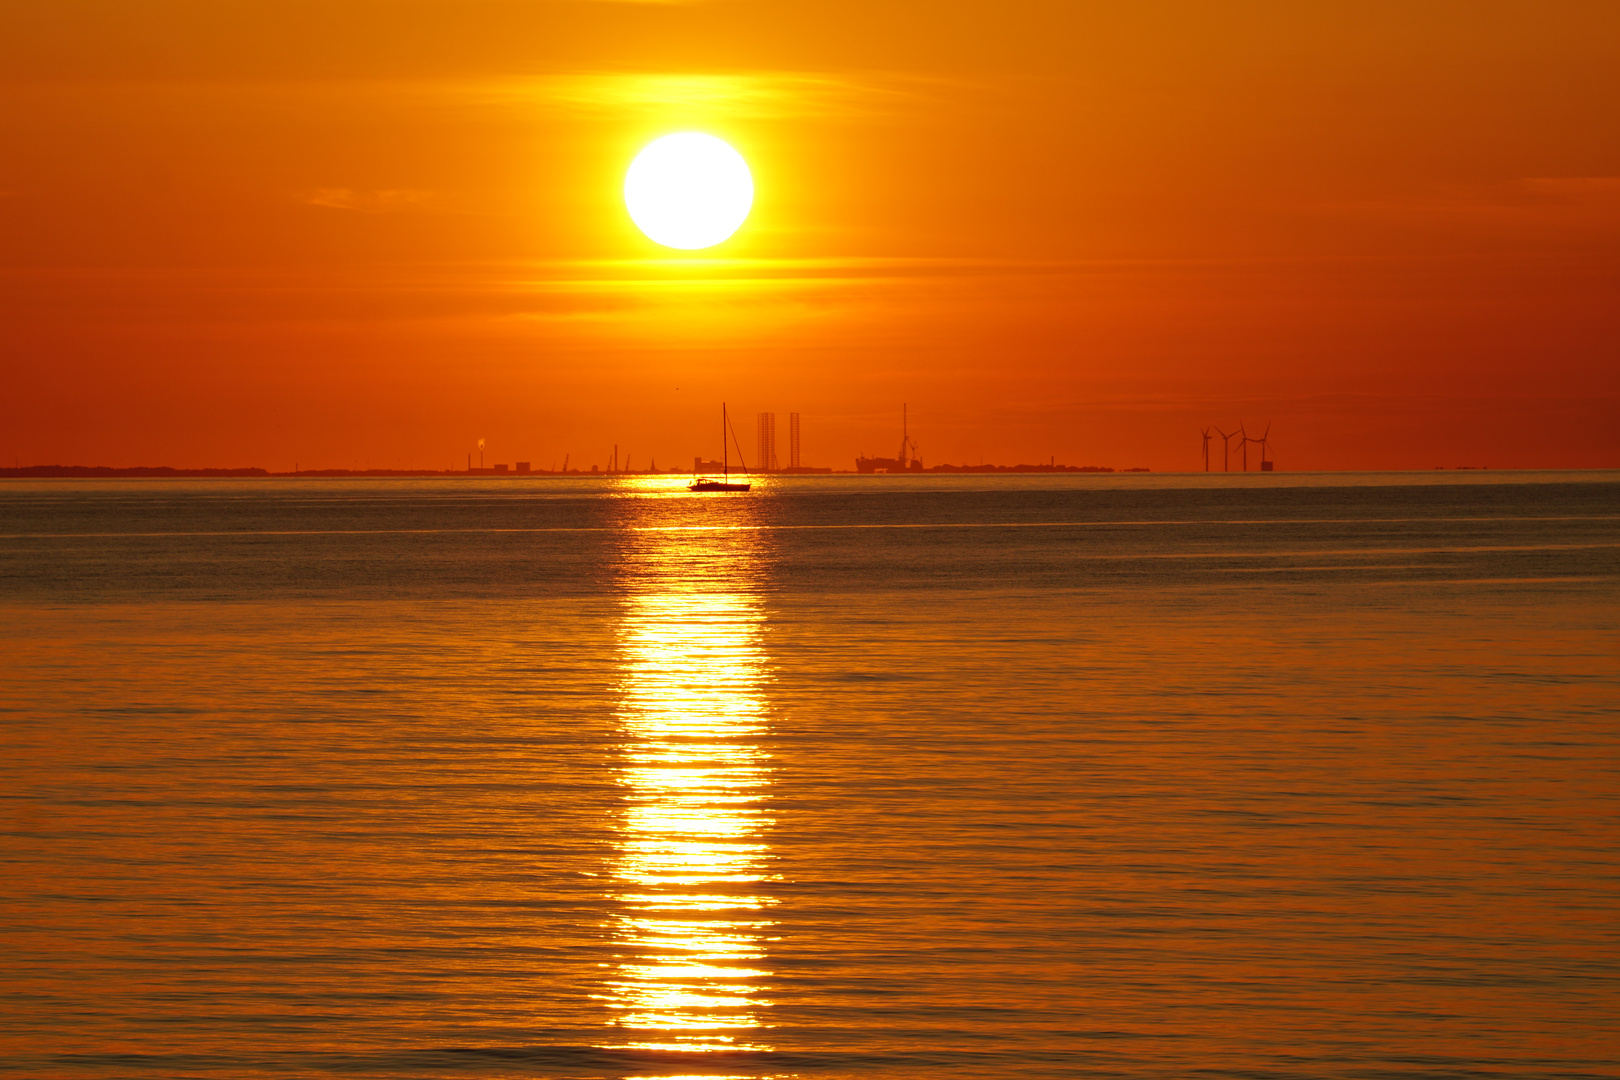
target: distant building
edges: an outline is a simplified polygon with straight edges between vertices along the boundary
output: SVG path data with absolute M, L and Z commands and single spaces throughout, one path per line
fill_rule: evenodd
M 693 472 L 697 474 L 720 473 L 724 471 L 725 467 L 724 462 L 717 460 L 705 460 L 700 457 L 695 457 Z
M 520 461 L 516 463 L 515 470 L 517 474 L 531 474 L 531 463 L 527 461 Z
M 508 471 L 508 465 L 503 463 L 498 463 L 493 466 L 495 474 L 506 474 Z

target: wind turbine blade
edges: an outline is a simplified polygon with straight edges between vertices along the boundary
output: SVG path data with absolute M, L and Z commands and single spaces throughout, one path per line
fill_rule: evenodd
M 1268 422 L 1266 429 L 1262 436 L 1263 441 L 1269 434 L 1270 422 Z

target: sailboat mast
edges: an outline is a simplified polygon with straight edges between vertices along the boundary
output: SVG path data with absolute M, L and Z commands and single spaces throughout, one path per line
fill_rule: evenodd
M 729 481 L 729 447 L 727 442 L 728 422 L 725 403 L 723 401 L 722 410 L 722 433 L 723 455 L 723 478 Z

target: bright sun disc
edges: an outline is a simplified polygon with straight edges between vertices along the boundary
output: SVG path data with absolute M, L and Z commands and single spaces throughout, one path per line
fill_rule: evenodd
M 624 185 L 625 204 L 633 221 L 651 240 L 668 247 L 689 250 L 707 248 L 726 240 L 741 226 L 749 214 L 753 199 L 753 180 L 744 159 L 727 143 L 710 135 L 689 132 L 663 136 L 645 147 L 631 164 Z

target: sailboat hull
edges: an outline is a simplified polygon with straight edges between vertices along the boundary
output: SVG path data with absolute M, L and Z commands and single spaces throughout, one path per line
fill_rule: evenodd
M 729 433 L 734 440 L 735 435 L 731 431 L 725 403 L 722 402 L 722 468 L 724 472 L 724 479 L 719 481 L 708 479 L 694 479 L 687 489 L 692 492 L 748 492 L 751 488 L 751 484 L 729 482 L 729 445 L 726 440 Z

